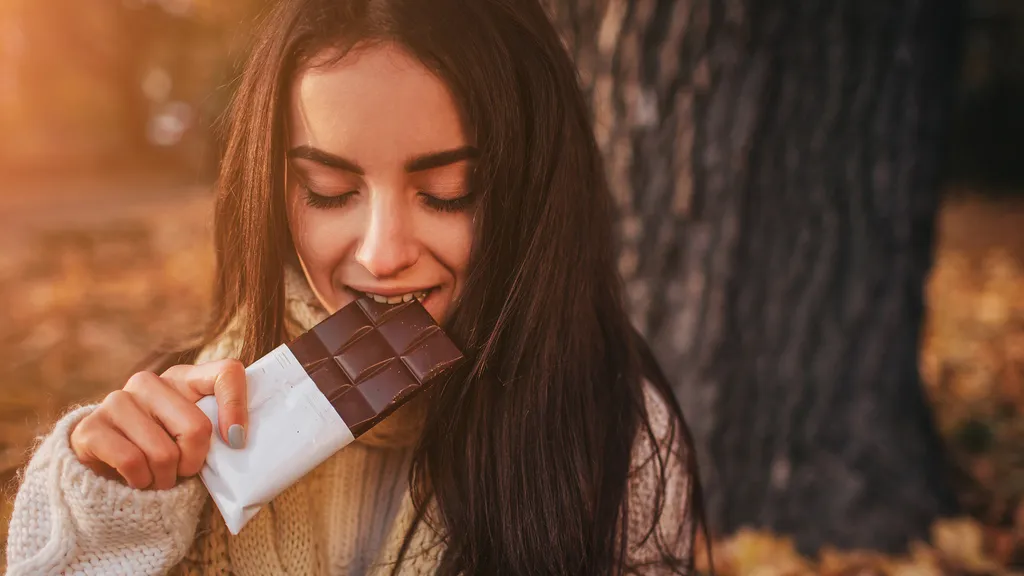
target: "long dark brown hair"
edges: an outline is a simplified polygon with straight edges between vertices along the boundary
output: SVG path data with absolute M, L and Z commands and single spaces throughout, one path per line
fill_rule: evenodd
M 226 119 L 226 144 L 218 185 L 215 240 L 218 259 L 214 315 L 200 347 L 222 333 L 237 315 L 244 316 L 242 361 L 248 364 L 286 340 L 282 270 L 294 253 L 284 209 L 285 109 L 294 74 L 327 48 L 339 56 L 368 43 L 397 42 L 446 82 L 481 153 L 470 184 L 478 193 L 470 273 L 445 328 L 470 359 L 461 372 L 434 391 L 422 438 L 414 454 L 410 481 L 419 516 L 445 537 L 439 574 L 594 575 L 624 573 L 628 528 L 628 483 L 632 448 L 640 433 L 656 441 L 645 410 L 644 380 L 651 382 L 671 411 L 674 443 L 690 444 L 680 408 L 642 338 L 632 328 L 623 306 L 613 235 L 613 206 L 587 108 L 578 86 L 575 68 L 538 0 L 287 0 L 276 3 L 264 17 Z M 694 451 L 685 445 L 674 449 L 687 455 L 690 516 L 702 514 Z M 692 570 L 693 558 L 673 558 L 664 545 L 661 564 L 681 574 Z M 659 457 L 660 477 L 654 522 L 659 521 L 665 485 L 665 462 Z M 192 360 L 198 347 L 174 356 L 174 361 Z M 425 514 L 429 501 L 436 505 L 437 515 Z M 653 526 L 645 528 L 651 538 L 659 537 Z

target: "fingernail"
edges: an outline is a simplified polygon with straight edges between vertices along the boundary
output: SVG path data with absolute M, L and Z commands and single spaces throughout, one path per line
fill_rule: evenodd
M 239 449 L 243 447 L 245 443 L 245 430 L 243 426 L 238 424 L 234 424 L 229 427 L 228 434 L 229 446 L 234 449 Z

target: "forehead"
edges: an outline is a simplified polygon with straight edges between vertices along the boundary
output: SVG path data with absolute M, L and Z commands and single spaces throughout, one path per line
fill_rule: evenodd
M 458 108 L 445 83 L 408 52 L 393 43 L 354 49 L 338 61 L 301 70 L 291 85 L 288 115 L 289 146 L 307 145 L 357 160 L 368 169 L 404 162 L 409 156 L 460 147 L 467 143 Z

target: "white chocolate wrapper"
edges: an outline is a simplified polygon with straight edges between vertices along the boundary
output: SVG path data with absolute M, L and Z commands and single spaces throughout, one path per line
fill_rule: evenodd
M 217 405 L 214 395 L 205 397 L 196 403 L 213 423 L 213 436 L 210 450 L 200 476 L 232 534 L 236 535 L 266 504 L 353 440 L 354 436 L 330 403 L 307 374 L 286 345 L 281 345 L 246 369 L 249 418 L 245 448 L 233 449 L 225 443 L 218 432 Z

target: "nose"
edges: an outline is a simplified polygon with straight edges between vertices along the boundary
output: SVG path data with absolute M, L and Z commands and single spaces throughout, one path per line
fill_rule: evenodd
M 371 196 L 369 217 L 363 237 L 355 255 L 355 260 L 377 279 L 392 277 L 415 264 L 420 253 L 410 230 L 408 215 L 404 213 L 403 205 L 397 201 L 396 194 L 375 194 Z

